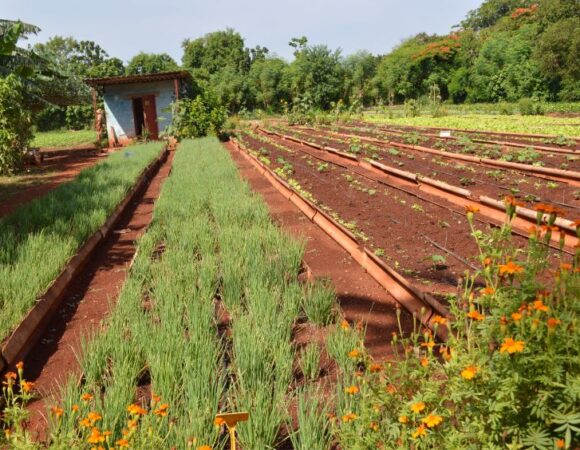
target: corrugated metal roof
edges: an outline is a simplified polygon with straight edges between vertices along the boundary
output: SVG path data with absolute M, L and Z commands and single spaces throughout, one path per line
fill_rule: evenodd
M 155 82 L 158 81 L 177 79 L 185 79 L 192 80 L 191 74 L 187 71 L 175 71 L 171 72 L 165 72 L 150 74 L 132 75 L 97 78 L 88 78 L 83 81 L 93 87 L 111 85 L 117 85 L 139 83 Z

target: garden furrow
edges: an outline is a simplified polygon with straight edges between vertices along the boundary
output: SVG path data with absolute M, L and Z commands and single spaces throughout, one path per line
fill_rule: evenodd
M 75 255 L 80 247 L 91 237 L 91 242 L 100 240 L 103 235 L 96 235 L 103 226 L 110 227 L 114 219 L 109 216 L 123 201 L 139 177 L 160 153 L 160 145 L 155 143 L 131 148 L 114 155 L 97 165 L 84 171 L 73 181 L 57 188 L 47 195 L 20 208 L 12 214 L 0 220 L 0 335 L 5 343 L 11 332 L 22 320 L 27 312 L 35 305 L 38 298 L 51 286 L 54 291 L 62 288 L 63 280 L 59 275 L 68 262 L 76 258 L 82 260 L 82 255 Z M 55 279 L 59 287 L 51 285 Z

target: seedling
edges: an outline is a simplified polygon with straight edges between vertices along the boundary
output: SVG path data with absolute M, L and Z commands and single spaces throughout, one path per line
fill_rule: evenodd
M 329 165 L 328 163 L 318 163 L 317 166 L 317 171 L 321 173 L 324 172 L 328 169 Z
M 424 212 L 424 208 L 419 204 L 414 204 L 410 207 L 414 210 L 418 212 L 422 213 Z
M 428 260 L 432 263 L 434 271 L 435 270 L 442 270 L 446 268 L 446 260 L 445 256 L 436 254 L 434 254 L 429 256 L 424 260 Z

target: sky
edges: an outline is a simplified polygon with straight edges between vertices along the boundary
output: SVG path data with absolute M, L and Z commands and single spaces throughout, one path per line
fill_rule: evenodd
M 258 45 L 267 47 L 271 52 L 288 59 L 292 58 L 292 49 L 287 45 L 292 37 L 307 36 L 310 44 L 325 44 L 334 49 L 340 47 L 345 55 L 364 49 L 376 54 L 387 53 L 404 39 L 420 32 L 446 34 L 465 17 L 466 13 L 480 5 L 483 0 L 93 0 L 0 0 L 0 18 L 17 19 L 37 25 L 42 29 L 38 36 L 29 39 L 28 43 L 43 42 L 53 35 L 72 36 L 79 40 L 94 40 L 110 54 L 125 61 L 141 51 L 155 53 L 167 52 L 180 64 L 182 55 L 181 43 L 187 38 L 194 39 L 209 32 L 232 27 L 244 37 L 249 48 Z

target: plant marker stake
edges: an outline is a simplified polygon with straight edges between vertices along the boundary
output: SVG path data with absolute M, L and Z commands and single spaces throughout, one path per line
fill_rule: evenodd
M 217 414 L 215 419 L 222 419 L 225 423 L 228 429 L 229 434 L 230 438 L 230 446 L 231 450 L 236 450 L 236 443 L 235 432 L 236 426 L 238 422 L 247 421 L 249 416 L 249 412 L 240 412 L 238 413 L 231 413 Z

